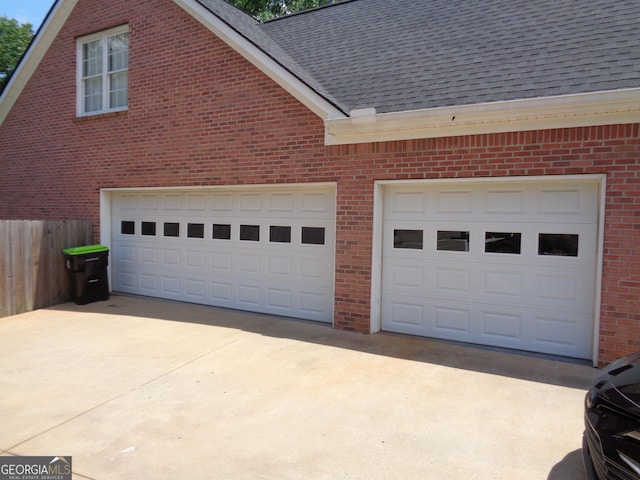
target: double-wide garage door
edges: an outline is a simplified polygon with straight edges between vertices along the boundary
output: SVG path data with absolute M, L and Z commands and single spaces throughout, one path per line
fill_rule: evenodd
M 239 190 L 181 190 L 113 192 L 111 196 L 112 280 L 115 291 L 328 322 L 332 322 L 335 230 L 335 193 L 332 187 L 308 186 L 304 188 L 255 188 Z
M 584 358 L 591 358 L 596 288 L 599 186 L 595 181 L 571 180 L 541 182 L 396 184 L 385 186 L 384 199 L 381 324 L 385 330 L 474 343 Z

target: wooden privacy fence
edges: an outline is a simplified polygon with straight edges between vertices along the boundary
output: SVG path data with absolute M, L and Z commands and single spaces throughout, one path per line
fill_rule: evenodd
M 70 301 L 69 276 L 64 265 L 62 250 L 66 248 L 92 244 L 92 225 L 89 221 L 75 220 L 54 221 L 20 220 L 0 220 L 0 318 Z

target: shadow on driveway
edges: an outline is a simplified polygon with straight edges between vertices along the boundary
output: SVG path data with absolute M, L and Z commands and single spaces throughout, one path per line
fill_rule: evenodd
M 0 432 L 0 453 L 8 455 L 46 455 L 61 451 L 73 457 L 74 478 L 100 479 L 145 478 L 165 479 L 314 480 L 458 479 L 499 480 L 583 480 L 578 454 L 582 436 L 582 398 L 597 370 L 584 364 L 387 333 L 368 335 L 336 330 L 325 324 L 149 298 L 114 295 L 107 301 L 81 306 L 70 303 L 0 320 L 0 376 L 3 382 L 0 411 L 6 412 Z
M 128 295 L 112 295 L 110 300 L 81 306 L 69 303 L 50 308 L 53 310 L 122 315 L 237 329 L 261 335 L 319 344 L 338 348 L 364 352 L 371 354 L 514 378 L 553 385 L 586 390 L 599 371 L 585 362 L 538 354 L 466 344 L 384 332 L 369 335 L 337 330 L 326 324 L 270 315 L 232 310 L 215 307 Z M 311 328 L 303 328 L 305 324 Z

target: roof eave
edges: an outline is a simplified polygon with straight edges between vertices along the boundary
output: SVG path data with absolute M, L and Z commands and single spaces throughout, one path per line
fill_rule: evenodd
M 2 124 L 25 87 L 28 81 L 47 51 L 49 47 L 59 33 L 78 0 L 57 0 L 49 12 L 38 32 L 12 74 L 0 97 L 0 125 Z
M 227 44 L 252 64 L 282 87 L 295 98 L 323 120 L 338 118 L 345 118 L 345 114 L 281 65 L 266 54 L 247 39 L 195 0 L 174 0 L 174 2 L 190 14 L 203 25 Z
M 352 111 L 350 117 L 343 119 L 330 119 L 325 121 L 325 145 L 336 145 L 482 134 L 617 124 L 640 123 L 640 88 L 519 100 L 378 114 L 372 108 Z

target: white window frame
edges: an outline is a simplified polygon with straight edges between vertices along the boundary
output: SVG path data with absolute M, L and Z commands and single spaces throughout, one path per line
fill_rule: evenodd
M 113 108 L 109 108 L 109 100 L 110 96 L 109 85 L 109 76 L 114 73 L 127 72 L 127 78 L 129 70 L 127 61 L 127 68 L 113 71 L 108 71 L 108 39 L 116 35 L 129 32 L 128 24 L 120 26 L 81 37 L 77 39 L 77 116 L 89 116 L 112 112 L 123 111 L 128 109 L 128 97 L 126 105 Z M 98 75 L 102 75 L 102 109 L 85 112 L 85 83 L 83 75 L 83 46 L 88 43 L 93 42 L 99 40 L 102 42 L 102 72 Z

